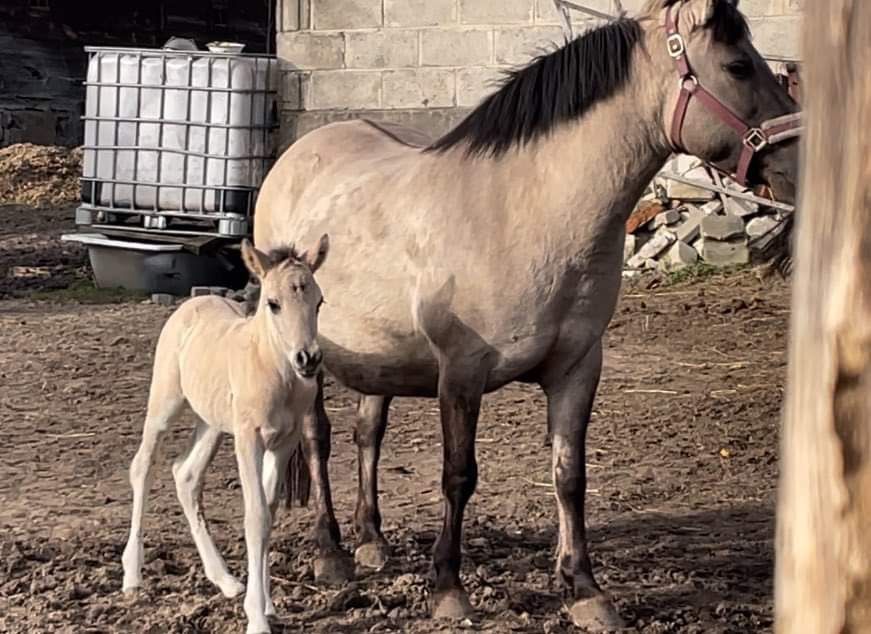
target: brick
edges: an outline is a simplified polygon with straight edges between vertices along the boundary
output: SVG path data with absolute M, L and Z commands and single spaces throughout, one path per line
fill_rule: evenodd
M 552 51 L 562 44 L 563 40 L 562 29 L 558 27 L 541 26 L 543 27 L 520 27 L 496 29 L 494 35 L 495 62 L 501 64 L 526 64 L 534 57 L 544 51 Z
M 355 29 L 382 26 L 382 0 L 311 0 L 313 29 L 320 30 Z
M 278 32 L 294 31 L 300 29 L 300 4 L 299 0 L 279 0 L 276 4 L 276 23 Z
M 535 22 L 538 24 L 544 24 L 561 25 L 560 18 L 554 4 L 553 0 L 536 0 L 535 15 Z M 573 24 L 576 34 L 591 24 L 589 18 L 580 12 L 576 11 L 570 10 L 569 14 Z M 613 13 L 613 6 L 610 0 L 585 0 L 583 4 L 597 10 L 608 13 Z M 624 1 L 624 7 L 628 4 Z
M 412 67 L 417 65 L 419 57 L 418 44 L 418 32 L 414 30 L 399 30 L 390 29 L 370 32 L 346 32 L 346 45 L 345 64 L 347 68 L 365 69 L 370 68 L 393 68 Z
M 504 78 L 504 70 L 490 67 L 471 67 L 457 70 L 457 104 L 462 107 L 475 107 L 488 96 L 498 90 Z
M 158 305 L 163 306 L 172 306 L 175 302 L 175 296 L 171 294 L 163 293 L 155 293 L 151 295 L 151 302 Z
M 316 71 L 311 74 L 309 90 L 308 106 L 315 109 L 329 109 L 378 108 L 381 104 L 381 73 L 377 71 Z
M 304 74 L 298 71 L 282 72 L 281 105 L 281 109 L 292 110 L 300 110 L 304 108 L 305 104 L 303 88 L 303 84 L 305 79 Z
M 442 26 L 457 22 L 456 0 L 384 0 L 385 25 L 390 26 Z
M 306 32 L 290 32 L 277 34 L 277 54 L 284 67 L 288 67 L 309 70 L 337 69 L 344 67 L 345 45 L 343 34 L 326 34 Z
M 383 76 L 383 107 L 388 108 L 423 108 L 450 107 L 454 105 L 455 95 L 455 85 L 453 70 L 426 68 L 415 69 L 386 71 Z
M 745 235 L 745 228 L 743 220 L 737 216 L 729 214 L 725 215 L 712 215 L 702 218 L 701 225 L 701 233 L 704 238 L 723 241 L 743 236 Z
M 784 16 L 749 19 L 755 46 L 761 53 L 789 57 L 800 58 L 800 52 L 801 16 Z
M 206 286 L 192 286 L 190 293 L 191 297 L 196 297 L 210 295 L 211 291 L 210 287 Z
M 746 239 L 728 242 L 706 239 L 702 239 L 700 255 L 704 261 L 714 266 L 730 266 L 748 264 L 750 260 L 750 254 Z
M 460 30 L 434 30 L 422 32 L 421 49 L 421 62 L 423 66 L 453 66 L 457 67 L 490 64 L 493 34 L 489 31 L 480 29 L 464 29 Z
M 503 24 L 532 23 L 533 19 L 535 0 L 459 0 L 461 22 L 467 24 Z
M 637 205 L 636 209 L 632 213 L 626 223 L 626 233 L 634 233 L 640 229 L 659 214 L 665 211 L 665 207 L 658 201 L 643 201 Z

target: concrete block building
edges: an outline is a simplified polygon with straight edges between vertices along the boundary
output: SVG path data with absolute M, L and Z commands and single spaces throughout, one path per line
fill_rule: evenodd
M 526 63 L 535 53 L 562 41 L 563 34 L 553 0 L 277 0 L 276 48 L 283 70 L 282 139 L 284 147 L 309 130 L 333 121 L 361 116 L 409 124 L 437 136 L 454 125 L 491 90 L 505 69 Z M 755 41 L 762 53 L 797 58 L 802 0 L 741 0 L 740 6 L 750 21 Z M 584 4 L 604 12 L 612 11 L 612 0 L 581 0 Z M 639 9 L 645 0 L 623 0 L 623 7 L 631 13 Z M 578 12 L 572 12 L 576 31 L 591 25 Z

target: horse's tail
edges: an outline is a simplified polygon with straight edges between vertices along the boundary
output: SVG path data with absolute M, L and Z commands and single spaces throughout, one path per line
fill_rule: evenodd
M 311 483 L 310 475 L 303 447 L 303 441 L 302 439 L 294 450 L 288 462 L 286 473 L 286 507 L 291 508 L 295 502 L 300 507 L 307 507 L 310 495 Z

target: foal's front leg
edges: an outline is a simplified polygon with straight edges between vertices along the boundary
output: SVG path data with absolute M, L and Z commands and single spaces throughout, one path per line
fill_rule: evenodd
M 264 458 L 264 446 L 258 430 L 252 427 L 245 427 L 237 432 L 235 439 L 236 454 L 244 502 L 244 522 L 248 567 L 247 585 L 244 608 L 248 622 L 246 634 L 268 634 L 271 630 L 266 617 L 266 598 L 264 585 L 267 563 L 268 544 L 271 525 L 271 518 L 265 495 L 261 476 Z
M 569 602 L 568 608 L 576 627 L 593 632 L 622 628 L 623 624 L 612 603 L 598 585 L 593 575 L 587 544 L 584 513 L 586 485 L 585 450 L 585 436 L 602 368 L 602 348 L 599 340 L 584 358 L 567 372 L 561 370 L 555 373 L 552 380 L 543 381 L 542 386 L 547 396 L 548 410 L 548 426 L 552 435 L 552 476 L 555 488 L 559 520 L 559 538 L 556 571 L 558 580 L 564 588 Z
M 264 453 L 262 476 L 263 487 L 267 505 L 268 505 L 271 522 L 275 521 L 280 500 L 281 476 L 285 474 L 290 457 L 297 443 L 293 442 L 285 442 L 274 450 L 267 449 Z M 265 606 L 264 611 L 267 616 L 275 616 L 275 610 L 271 597 L 269 567 L 268 561 L 270 549 L 266 548 L 264 556 L 263 571 L 263 584 L 265 596 Z

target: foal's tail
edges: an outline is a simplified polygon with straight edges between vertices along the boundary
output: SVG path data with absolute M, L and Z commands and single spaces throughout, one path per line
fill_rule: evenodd
M 294 450 L 288 462 L 286 473 L 286 507 L 291 508 L 295 501 L 299 507 L 307 507 L 309 501 L 311 485 L 311 481 L 310 474 L 303 446 L 303 441 L 302 439 Z

